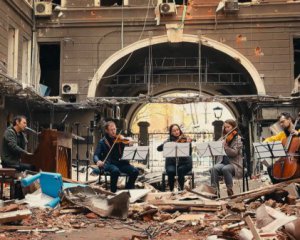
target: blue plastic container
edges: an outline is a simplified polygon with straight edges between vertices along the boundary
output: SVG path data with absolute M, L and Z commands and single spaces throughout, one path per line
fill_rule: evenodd
M 59 197 L 59 195 L 62 191 L 63 185 L 62 177 L 61 174 L 57 173 L 42 172 L 40 178 L 40 185 L 43 193 L 54 198 Z
M 59 195 L 62 191 L 63 187 L 63 183 L 61 174 L 57 173 L 43 172 L 40 173 L 33 176 L 22 179 L 21 182 L 23 187 L 27 187 L 28 186 L 38 179 L 39 179 L 42 192 L 43 193 L 54 198 L 59 197 Z

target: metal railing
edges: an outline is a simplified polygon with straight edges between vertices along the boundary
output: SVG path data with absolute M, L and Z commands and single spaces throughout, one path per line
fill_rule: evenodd
M 149 136 L 149 154 L 148 165 L 151 172 L 160 172 L 164 170 L 165 164 L 165 158 L 163 157 L 163 153 L 157 151 L 157 147 L 161 144 L 168 138 L 168 134 L 166 133 L 150 133 Z M 194 132 L 192 133 L 186 133 L 186 135 L 193 139 L 192 145 L 193 147 L 192 155 L 193 165 L 193 169 L 196 170 L 203 167 L 207 168 L 211 166 L 212 166 L 212 159 L 209 157 L 200 157 L 197 153 L 194 146 L 196 142 L 203 142 L 212 141 L 213 139 L 213 133 L 211 132 L 200 132 L 196 133 Z M 138 134 L 137 134 L 133 136 L 134 139 L 138 139 Z
M 239 73 L 209 73 L 205 72 L 201 74 L 201 80 L 202 78 L 201 84 L 214 85 L 246 85 L 250 83 L 248 79 L 244 78 L 243 74 Z M 199 77 L 198 73 L 171 73 L 167 74 L 152 74 L 151 85 L 158 85 L 162 84 L 166 85 L 173 84 L 199 84 Z M 148 83 L 147 79 L 144 74 L 129 74 L 127 75 L 117 75 L 110 84 L 105 84 L 106 86 L 111 87 L 128 87 L 128 85 L 137 86 L 147 85 Z

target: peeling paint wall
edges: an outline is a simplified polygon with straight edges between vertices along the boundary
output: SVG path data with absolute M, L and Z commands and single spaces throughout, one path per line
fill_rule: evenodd
M 250 7 L 241 7 L 238 14 L 227 15 L 223 13 L 215 15 L 216 1 L 206 1 L 208 6 L 198 5 L 205 1 L 190 1 L 189 17 L 184 19 L 183 33 L 197 35 L 200 29 L 203 35 L 223 43 L 237 50 L 251 61 L 262 76 L 268 95 L 290 95 L 294 85 L 293 72 L 293 47 L 291 43 L 292 37 L 300 32 L 300 28 L 298 23 L 300 7 L 300 3 L 286 4 L 271 4 L 271 1 Z M 40 19 L 38 30 L 39 41 L 49 41 L 53 39 L 62 41 L 62 74 L 61 83 L 68 82 L 74 82 L 79 84 L 79 99 L 85 99 L 90 81 L 101 64 L 110 56 L 122 48 L 120 43 L 124 42 L 124 47 L 148 36 L 150 30 L 154 36 L 166 34 L 165 23 L 180 23 L 182 19 L 182 7 L 179 6 L 177 15 L 161 17 L 161 25 L 156 26 L 154 7 L 124 8 L 122 21 L 122 8 L 114 7 L 104 9 L 82 10 L 72 11 L 64 10 L 64 17 L 58 18 L 52 17 L 50 21 Z M 144 20 L 148 12 L 147 25 L 143 27 Z M 121 35 L 121 25 L 124 21 L 124 33 Z M 64 41 L 65 38 L 72 39 L 72 41 Z

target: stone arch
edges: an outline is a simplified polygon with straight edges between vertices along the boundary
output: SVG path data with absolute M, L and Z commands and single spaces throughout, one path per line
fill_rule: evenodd
M 167 35 L 163 35 L 157 36 L 151 38 L 147 38 L 134 43 L 129 45 L 118 51 L 112 55 L 106 60 L 103 63 L 99 68 L 93 78 L 89 87 L 87 97 L 90 98 L 96 97 L 97 88 L 100 83 L 102 78 L 109 68 L 116 62 L 125 56 L 135 51 L 143 48 L 152 45 L 160 44 L 169 42 Z M 251 77 L 256 89 L 258 95 L 265 95 L 266 93 L 265 87 L 263 82 L 257 70 L 251 62 L 242 54 L 236 50 L 231 47 L 227 45 L 212 39 L 201 36 L 201 43 L 206 46 L 217 50 L 233 58 L 233 59 L 237 59 L 240 64 L 244 67 Z M 194 43 L 199 44 L 199 38 L 197 35 L 183 34 L 182 42 Z

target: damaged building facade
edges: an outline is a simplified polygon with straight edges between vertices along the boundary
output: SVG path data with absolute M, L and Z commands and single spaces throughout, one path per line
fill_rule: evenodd
M 6 128 L 11 115 L 18 113 L 28 116 L 30 124 L 35 128 L 40 126 L 75 130 L 74 123 L 78 121 L 81 125 L 81 136 L 86 137 L 84 128 L 99 128 L 105 119 L 116 119 L 120 128 L 130 129 L 132 119 L 143 103 L 152 101 L 151 97 L 176 90 L 191 90 L 218 101 L 214 96 L 226 96 L 229 100 L 224 102 L 239 121 L 248 138 L 254 141 L 260 137 L 264 128 L 270 125 L 281 111 L 298 112 L 298 102 L 272 100 L 259 102 L 247 99 L 246 96 L 258 96 L 287 97 L 299 95 L 298 78 L 300 71 L 300 33 L 299 18 L 300 5 L 299 1 L 272 0 L 250 1 L 191 0 L 187 1 L 126 0 L 122 1 L 88 0 L 35 1 L 31 0 L 1 0 L 1 33 L 0 45 L 1 83 L 3 87 L 1 98 L 1 133 Z M 99 131 L 93 131 L 96 138 Z M 229 99 L 234 94 L 235 99 Z

